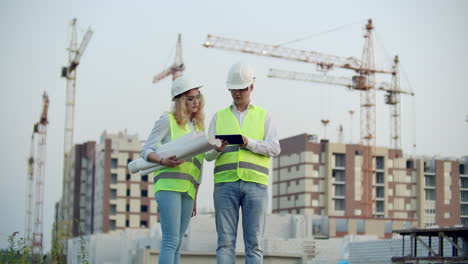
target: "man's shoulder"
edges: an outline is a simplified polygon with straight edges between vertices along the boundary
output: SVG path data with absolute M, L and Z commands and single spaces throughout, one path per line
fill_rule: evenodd
M 253 105 L 254 108 L 257 108 L 262 110 L 267 111 L 266 108 L 258 105 Z
M 233 105 L 229 105 L 229 106 L 222 108 L 216 111 L 216 113 L 223 112 L 223 111 L 227 111 L 231 110 L 232 106 Z
M 264 112 L 265 114 L 269 112 L 267 111 L 266 108 L 256 105 L 252 105 L 252 106 L 255 111 Z

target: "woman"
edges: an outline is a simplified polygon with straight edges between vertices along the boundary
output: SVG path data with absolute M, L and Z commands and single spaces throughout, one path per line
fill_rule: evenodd
M 155 124 L 141 151 L 141 156 L 148 161 L 166 166 L 154 173 L 154 186 L 155 196 L 159 209 L 162 234 L 162 240 L 159 259 L 160 264 L 166 264 L 179 263 L 180 255 L 180 249 L 182 238 L 187 229 L 191 216 L 196 214 L 196 200 L 198 187 L 201 181 L 201 169 L 203 161 L 203 154 L 196 157 L 191 160 L 181 161 L 175 155 L 167 157 L 160 157 L 156 152 L 157 147 L 195 130 L 204 130 L 204 114 L 203 110 L 204 104 L 203 98 L 199 90 L 202 86 L 185 77 L 179 77 L 173 83 L 171 92 L 174 103 L 172 112 L 163 114 Z

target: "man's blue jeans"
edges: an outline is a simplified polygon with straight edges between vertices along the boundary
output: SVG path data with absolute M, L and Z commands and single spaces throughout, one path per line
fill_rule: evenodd
M 217 247 L 217 264 L 235 264 L 235 251 L 239 213 L 239 209 L 242 208 L 242 216 L 243 230 L 245 249 L 245 260 L 246 264 L 263 263 L 263 252 L 262 248 L 267 202 L 267 186 L 261 184 L 239 180 L 235 182 L 230 182 L 216 183 L 214 189 L 214 198 L 216 227 L 218 236 Z
M 160 212 L 160 220 L 162 235 L 162 239 L 159 260 L 159 264 L 178 264 L 180 260 L 180 248 L 182 239 L 188 227 L 192 214 L 193 206 L 194 202 L 190 196 L 186 193 L 171 191 L 158 191 L 155 196 Z

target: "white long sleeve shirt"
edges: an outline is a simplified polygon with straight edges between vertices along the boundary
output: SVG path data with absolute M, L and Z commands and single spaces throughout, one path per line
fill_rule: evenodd
M 280 151 L 281 151 L 276 127 L 273 121 L 269 112 L 267 112 L 264 126 L 265 136 L 265 140 L 256 140 L 248 138 L 248 143 L 246 147 L 249 151 L 271 157 L 279 155 Z M 238 111 L 233 103 L 230 107 L 232 112 L 238 121 L 241 127 L 245 118 L 250 108 L 256 107 L 252 104 L 249 104 L 246 110 L 242 112 Z M 217 115 L 215 114 L 210 123 L 208 133 L 208 137 L 214 138 L 216 134 L 216 127 Z M 214 160 L 222 153 L 215 150 L 211 150 L 205 154 L 205 160 L 210 161 Z
M 147 160 L 147 156 L 152 152 L 156 152 L 158 146 L 167 143 L 171 141 L 170 122 L 169 114 L 165 113 L 156 121 L 146 141 L 143 146 L 140 154 L 143 159 Z M 195 131 L 195 127 L 192 122 L 188 122 L 188 126 L 191 131 Z M 199 182 L 201 183 L 202 178 L 202 174 L 201 172 Z

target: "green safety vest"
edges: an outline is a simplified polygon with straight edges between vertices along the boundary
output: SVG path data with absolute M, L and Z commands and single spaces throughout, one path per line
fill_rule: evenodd
M 227 145 L 220 156 L 216 160 L 214 170 L 214 177 L 215 183 L 226 182 L 233 182 L 239 180 L 248 181 L 268 185 L 269 170 L 270 164 L 270 157 L 255 153 L 245 148 L 240 148 L 239 145 Z M 246 116 L 243 121 L 242 127 L 240 127 L 238 120 L 232 112 L 230 107 L 221 110 L 217 112 L 216 127 L 216 134 L 220 135 L 235 134 L 240 134 L 255 140 L 264 140 L 265 133 L 264 129 L 265 125 L 266 110 L 257 106 L 251 106 Z
M 199 183 L 200 176 L 203 162 L 204 154 L 201 154 L 189 160 L 185 161 L 184 163 L 175 167 L 165 167 L 159 170 L 154 173 L 154 191 L 155 193 L 161 190 L 164 190 L 180 192 L 187 192 L 193 200 L 194 200 L 196 191 L 195 185 Z M 172 113 L 168 113 L 170 120 L 170 124 L 171 140 L 174 140 L 186 134 L 191 132 L 187 124 L 184 129 L 179 126 L 173 114 Z M 196 126 L 197 132 L 199 130 Z

